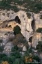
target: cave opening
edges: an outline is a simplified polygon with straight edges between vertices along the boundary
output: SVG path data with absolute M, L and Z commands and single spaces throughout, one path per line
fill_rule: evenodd
M 30 37 L 29 40 L 29 42 L 32 42 L 32 37 Z
M 33 18 L 31 25 L 34 32 L 35 30 L 35 20 Z
M 17 17 L 16 15 L 15 20 L 17 23 L 21 24 L 21 22 L 18 16 Z

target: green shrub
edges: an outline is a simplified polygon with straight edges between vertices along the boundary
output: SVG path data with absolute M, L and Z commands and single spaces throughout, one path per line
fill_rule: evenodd
M 36 32 L 41 33 L 42 32 L 42 28 L 38 28 L 36 31 Z
M 20 33 L 21 31 L 20 27 L 18 25 L 16 26 L 15 26 L 13 30 L 15 35 Z
M 42 19 L 42 15 L 40 15 L 40 19 Z

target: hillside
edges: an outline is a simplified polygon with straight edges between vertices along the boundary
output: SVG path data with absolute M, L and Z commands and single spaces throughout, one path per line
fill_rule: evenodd
M 0 9 L 12 9 L 16 12 L 19 10 L 23 10 L 27 12 L 30 11 L 37 13 L 42 10 L 42 0 L 1 0 L 0 3 Z M 3 7 L 3 5 L 4 5 L 4 6 Z

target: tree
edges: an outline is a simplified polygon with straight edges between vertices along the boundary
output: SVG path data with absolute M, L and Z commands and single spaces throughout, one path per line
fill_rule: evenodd
M 36 32 L 41 33 L 42 32 L 42 28 L 38 28 L 36 31 Z
M 10 55 L 11 61 L 14 62 L 16 58 L 15 57 L 15 56 Z M 12 62 L 12 64 L 13 64 L 13 63 Z
M 28 47 L 28 43 L 24 36 L 21 34 L 17 34 L 13 40 L 13 45 L 15 45 L 15 46 L 19 44 L 24 44 L 22 45 L 26 46 L 27 50 L 29 46 Z
M 13 40 L 13 45 L 17 45 L 18 44 L 18 40 L 16 39 Z
M 40 15 L 40 19 L 42 19 L 42 15 Z
M 14 46 L 18 45 L 16 46 L 20 45 L 22 46 L 23 44 L 26 48 L 27 50 L 29 46 L 28 47 L 28 43 L 24 36 L 21 34 L 17 34 L 13 40 L 13 44 Z M 18 49 L 19 47 L 19 51 L 21 51 L 23 49 L 19 46 Z
M 1 53 L 4 49 L 4 47 L 2 46 L 0 46 L 0 51 Z
M 31 14 L 29 13 L 27 13 L 27 17 L 30 18 L 31 16 Z
M 4 41 L 0 39 L 0 43 L 2 43 Z
M 37 47 L 36 45 L 36 49 L 37 49 L 39 53 L 42 52 L 42 41 L 39 41 Z
M 12 64 L 13 63 L 11 58 L 7 56 L 6 56 L 2 58 L 2 61 L 6 61 L 10 64 Z
M 39 62 L 40 62 L 40 58 L 36 55 L 34 55 L 33 58 L 35 60 Z
M 14 47 L 13 46 L 11 51 L 13 52 L 18 50 L 19 49 L 16 44 Z
M 1 38 L 0 41 L 0 45 L 3 44 L 3 40 Z
M 20 58 L 21 56 L 20 52 L 19 51 L 19 47 L 18 49 L 17 45 L 13 47 L 11 51 L 11 53 L 12 51 L 11 56 L 14 56 L 16 58 Z
M 18 6 L 14 6 L 12 7 L 15 12 L 18 12 L 20 10 L 16 7 Z
M 19 59 L 16 59 L 14 63 L 12 64 L 20 64 Z
M 7 57 L 7 55 L 5 54 L 0 54 L 0 63 L 2 61 L 3 57 Z
M 15 26 L 13 30 L 15 35 L 21 33 L 21 30 L 19 26 L 17 26 L 19 25 Z
M 8 0 L 6 1 L 9 5 L 10 4 L 12 0 Z

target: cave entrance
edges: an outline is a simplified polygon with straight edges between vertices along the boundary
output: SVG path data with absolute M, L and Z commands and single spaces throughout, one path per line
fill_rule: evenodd
M 32 37 L 30 37 L 29 40 L 29 42 L 32 42 Z
M 34 32 L 35 30 L 35 20 L 33 18 L 31 25 Z
M 21 22 L 18 16 L 17 17 L 16 15 L 15 20 L 17 23 L 21 24 Z

